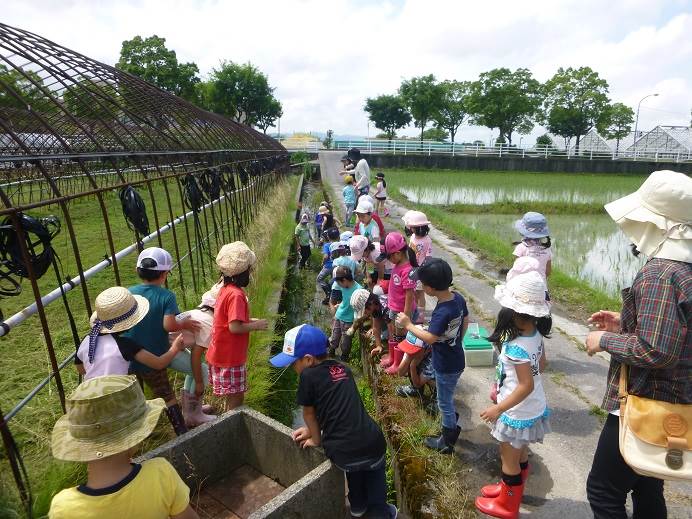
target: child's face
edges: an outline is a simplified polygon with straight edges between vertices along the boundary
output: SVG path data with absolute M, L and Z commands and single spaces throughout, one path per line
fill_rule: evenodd
M 372 218 L 370 214 L 368 213 L 357 213 L 358 219 L 359 221 L 365 225 L 366 225 L 370 222 Z
M 292 365 L 295 372 L 299 375 L 301 374 L 303 370 L 314 365 L 316 360 L 312 355 L 305 355 L 305 356 L 295 361 Z
M 402 260 L 407 259 L 407 255 L 402 251 L 397 251 L 388 255 L 388 258 L 390 262 L 396 265 L 397 264 L 401 263 Z

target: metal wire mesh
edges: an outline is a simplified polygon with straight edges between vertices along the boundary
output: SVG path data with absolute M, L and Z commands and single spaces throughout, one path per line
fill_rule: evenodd
M 9 233 L 16 233 L 16 252 L 5 256 L 27 267 L 26 280 L 32 289 L 15 298 L 1 300 L 6 311 L 9 301 L 15 314 L 0 320 L 1 341 L 23 322 L 37 319 L 50 363 L 49 375 L 42 381 L 36 380 L 24 399 L 0 420 L 5 452 L 21 496 L 30 514 L 31 497 L 17 448 L 7 423 L 49 382 L 55 384 L 63 411 L 65 407 L 65 391 L 60 371 L 70 358 L 59 354 L 70 350 L 56 346 L 56 339 L 51 335 L 52 311 L 66 315 L 75 331 L 74 319 L 84 321 L 92 311 L 89 278 L 108 272 L 114 284 L 123 284 L 119 260 L 149 243 L 170 248 L 177 263 L 176 285 L 197 288 L 213 271 L 212 250 L 225 242 L 239 239 L 274 180 L 288 169 L 288 153 L 277 141 L 247 126 L 203 110 L 140 79 L 23 30 L 0 24 L 0 217 Z M 49 282 L 36 275 L 31 230 L 23 224 L 32 213 L 39 225 L 47 212 L 55 212 L 62 223 L 64 241 L 57 245 L 62 268 L 72 271 L 65 279 L 55 264 L 57 279 Z M 100 257 L 89 256 L 81 223 L 82 215 L 99 220 L 103 245 Z M 147 212 L 137 225 L 113 212 L 119 192 L 135 189 L 120 198 L 135 197 L 135 207 Z M 13 272 L 0 260 L 0 290 L 5 278 L 12 280 Z M 54 301 L 62 301 L 62 308 L 47 307 Z M 84 311 L 73 318 L 71 306 Z M 148 219 L 150 229 L 140 223 Z

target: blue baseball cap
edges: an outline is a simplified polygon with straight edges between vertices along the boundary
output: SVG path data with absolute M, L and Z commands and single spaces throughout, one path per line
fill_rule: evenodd
M 320 329 L 312 325 L 304 324 L 288 330 L 285 334 L 282 352 L 271 358 L 270 363 L 274 366 L 280 368 L 290 366 L 292 363 L 306 355 L 319 356 L 327 354 L 328 339 L 325 333 Z

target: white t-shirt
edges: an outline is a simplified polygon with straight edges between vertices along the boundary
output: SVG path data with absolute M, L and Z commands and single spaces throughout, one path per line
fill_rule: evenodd
M 524 240 L 516 246 L 513 252 L 513 255 L 518 257 L 527 256 L 535 258 L 540 263 L 540 270 L 538 271 L 543 277 L 545 281 L 546 278 L 546 270 L 548 261 L 551 261 L 552 257 L 551 247 L 546 248 L 541 245 L 535 240 Z
M 127 375 L 129 369 L 130 361 L 134 360 L 136 354 L 143 348 L 131 339 L 120 336 L 116 339 L 113 335 L 107 334 L 98 336 L 94 356 L 93 363 L 89 361 L 88 357 L 89 347 L 89 334 L 84 338 L 77 351 L 75 363 L 83 365 L 85 371 L 84 380 L 107 375 Z
M 534 389 L 523 401 L 503 413 L 499 418 L 506 424 L 516 428 L 530 427 L 535 421 L 546 413 L 547 406 L 539 366 L 540 359 L 544 349 L 542 336 L 537 330 L 533 336 L 520 336 L 503 344 L 496 370 L 496 379 L 498 383 L 498 404 L 507 398 L 518 386 L 518 381 L 515 366 L 524 363 L 530 363 L 533 376 Z
M 355 168 L 353 173 L 355 177 L 356 181 L 356 188 L 359 189 L 370 186 L 370 169 L 368 164 L 365 159 L 360 159 L 357 164 Z
M 214 319 L 214 313 L 210 311 L 198 309 L 194 309 L 178 314 L 175 319 L 179 322 L 189 319 L 195 320 L 200 323 L 200 328 L 196 333 L 189 330 L 183 330 L 182 333 L 186 347 L 190 347 L 196 345 L 208 348 L 211 340 L 211 332 Z

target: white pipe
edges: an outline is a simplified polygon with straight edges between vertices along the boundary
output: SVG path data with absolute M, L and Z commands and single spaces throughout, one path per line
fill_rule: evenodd
M 35 302 L 13 315 L 0 324 L 0 337 L 7 335 L 10 330 L 23 322 L 37 312 L 37 303 Z M 78 275 L 62 285 L 62 289 L 59 287 L 41 297 L 41 301 L 44 307 L 62 296 L 62 291 L 67 292 L 81 284 L 81 279 Z M 176 218 L 159 229 L 142 238 L 141 242 L 144 243 L 151 241 L 159 235 L 166 232 L 193 215 L 194 211 L 190 211 L 185 214 Z M 105 269 L 113 263 L 110 255 L 108 258 L 91 267 L 83 272 L 84 279 L 86 280 Z M 137 244 L 135 243 L 114 254 L 116 262 L 128 255 L 137 250 Z M 226 195 L 222 195 L 217 199 L 204 205 L 200 210 L 202 211 L 220 202 L 226 198 Z M 256 181 L 251 184 L 235 191 L 232 193 L 239 193 L 251 187 Z

